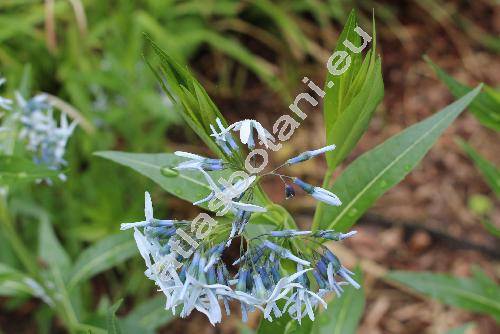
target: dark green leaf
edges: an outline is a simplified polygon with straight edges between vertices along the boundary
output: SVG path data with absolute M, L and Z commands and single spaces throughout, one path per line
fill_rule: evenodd
M 341 175 L 336 182 L 332 190 L 337 193 L 343 203 L 340 207 L 324 206 L 322 213 L 315 221 L 313 228 L 329 229 L 334 228 L 340 231 L 344 231 L 354 224 L 361 215 L 384 193 L 403 179 L 416 166 L 442 133 L 451 123 L 470 103 L 477 95 L 481 89 L 480 85 L 476 89 L 434 115 L 408 128 L 356 159 Z
M 360 41 L 360 37 L 354 30 L 357 24 L 357 16 L 355 10 L 352 10 L 344 26 L 344 28 L 338 39 L 336 48 L 332 54 L 337 51 L 346 51 L 352 60 L 351 65 L 347 71 L 338 77 L 328 73 L 325 83 L 325 90 L 327 93 L 324 99 L 324 116 L 327 135 L 330 131 L 332 126 L 342 111 L 342 106 L 344 102 L 341 98 L 347 96 L 348 84 L 351 83 L 361 64 L 361 54 L 356 54 L 347 49 L 343 44 L 346 39 L 359 46 Z M 331 80 L 334 84 L 330 91 L 326 84 Z
M 336 150 L 327 154 L 328 167 L 331 171 L 340 164 L 355 146 L 366 129 L 376 108 L 382 99 L 384 92 L 380 58 L 376 54 L 376 40 L 375 27 L 373 23 L 373 44 L 364 61 L 361 53 L 354 53 L 343 45 L 344 41 L 350 41 L 356 46 L 361 46 L 361 37 L 354 30 L 357 25 L 356 13 L 352 10 L 342 33 L 338 39 L 336 51 L 346 51 L 351 60 L 351 64 L 346 72 L 340 75 L 328 74 L 325 85 L 326 97 L 325 95 L 324 109 L 327 143 L 337 145 Z M 328 88 L 329 81 L 333 83 L 332 87 Z
M 488 220 L 487 219 L 483 219 L 482 221 L 481 219 L 481 223 L 488 232 L 492 235 L 498 238 L 500 238 L 500 229 L 499 229 L 492 223 Z
M 500 103 L 491 92 L 493 90 L 489 87 L 485 86 L 485 92 L 481 92 L 470 106 L 470 110 L 482 124 L 496 131 L 500 131 Z M 440 80 L 444 82 L 453 95 L 457 98 L 461 97 L 473 89 L 458 82 L 435 64 L 427 57 L 424 57 L 437 74 Z
M 496 168 L 492 163 L 480 155 L 476 150 L 463 140 L 460 140 L 459 143 L 461 147 L 468 155 L 474 162 L 475 166 L 481 171 L 485 180 L 497 196 L 500 196 L 500 169 Z
M 179 64 L 148 37 L 146 37 L 160 61 L 160 67 L 161 71 L 155 70 L 154 66 L 148 63 L 162 87 L 172 101 L 180 106 L 181 114 L 185 121 L 192 129 L 205 143 L 211 150 L 221 156 L 225 156 L 224 152 L 216 145 L 214 140 L 211 136 L 210 124 L 216 126 L 216 118 L 220 119 L 225 127 L 227 123 L 222 115 L 202 86 L 187 69 Z
M 423 294 L 433 297 L 446 304 L 477 312 L 489 314 L 500 320 L 500 287 L 483 274 L 476 272 L 475 278 L 460 278 L 442 274 L 437 274 L 422 272 L 411 272 L 396 271 L 389 273 L 388 278 L 397 281 L 414 289 Z

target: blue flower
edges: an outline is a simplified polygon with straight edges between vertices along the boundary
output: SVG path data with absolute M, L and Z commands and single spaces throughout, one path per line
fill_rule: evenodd
M 309 184 L 303 181 L 298 178 L 293 178 L 293 182 L 316 199 L 327 204 L 335 206 L 339 206 L 342 204 L 340 200 L 336 195 L 329 191 L 320 187 L 316 187 Z
M 320 295 L 315 293 L 310 290 L 310 283 L 308 278 L 306 274 L 302 274 L 298 279 L 298 283 L 300 283 L 302 287 L 297 287 L 289 298 L 284 307 L 283 313 L 287 311 L 287 310 L 292 319 L 297 320 L 300 324 L 303 317 L 307 315 L 313 322 L 315 318 L 314 313 L 314 309 L 317 305 L 321 304 L 326 310 L 327 305 Z M 297 270 L 298 272 L 302 271 L 302 266 L 297 264 Z
M 153 210 L 151 197 L 149 192 L 145 192 L 145 206 L 144 210 L 145 216 L 145 220 L 143 221 L 132 223 L 124 223 L 120 225 L 120 230 L 126 230 L 132 228 L 144 227 L 153 225 L 156 227 L 170 227 L 174 226 L 175 220 L 158 220 L 153 217 Z
M 181 157 L 186 158 L 191 160 L 180 163 L 175 169 L 181 170 L 190 169 L 194 169 L 196 170 L 201 169 L 209 171 L 223 170 L 225 168 L 222 160 L 218 159 L 212 159 L 191 153 L 180 151 L 175 151 L 174 154 Z
M 268 248 L 281 257 L 281 258 L 288 259 L 303 265 L 308 266 L 310 265 L 310 262 L 300 258 L 296 256 L 289 250 L 277 245 L 273 243 L 268 240 L 264 240 L 263 242 L 264 246 Z
M 326 152 L 332 151 L 334 150 L 336 146 L 332 144 L 333 145 L 326 146 L 322 148 L 310 151 L 306 151 L 293 158 L 287 159 L 286 164 L 290 165 L 299 163 L 305 161 L 306 161 L 318 155 L 322 154 Z
M 257 133 L 258 138 L 267 149 L 269 146 L 269 141 L 274 142 L 274 138 L 269 131 L 266 130 L 259 121 L 248 119 L 247 119 L 234 123 L 223 130 L 219 133 L 211 135 L 217 138 L 222 138 L 231 130 L 240 132 L 240 141 L 251 149 L 255 148 L 255 141 L 253 135 L 253 130 L 255 129 Z

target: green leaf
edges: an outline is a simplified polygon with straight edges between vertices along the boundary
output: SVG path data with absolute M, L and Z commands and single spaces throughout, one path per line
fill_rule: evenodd
M 452 329 L 446 332 L 446 334 L 464 334 L 466 333 L 475 327 L 475 323 L 471 322 L 469 322 L 462 326 L 455 328 Z
M 496 168 L 493 164 L 482 156 L 472 147 L 466 142 L 462 140 L 457 141 L 461 147 L 468 155 L 473 161 L 476 167 L 480 170 L 483 175 L 484 179 L 494 192 L 496 195 L 500 197 L 500 169 Z
M 69 281 L 69 286 L 73 287 L 80 282 L 123 262 L 135 255 L 137 251 L 134 239 L 129 233 L 121 232 L 121 233 L 109 236 L 84 250 L 77 259 L 71 271 Z
M 158 295 L 138 305 L 122 320 L 123 328 L 127 328 L 131 326 L 139 326 L 142 330 L 154 332 L 157 329 L 165 325 L 176 318 L 171 312 L 165 309 L 165 297 L 162 295 Z M 125 330 L 125 334 L 130 331 Z
M 485 91 L 480 93 L 478 96 L 470 106 L 470 110 L 483 125 L 500 132 L 500 102 L 496 97 L 497 92 L 496 92 L 491 88 L 485 85 Z M 434 70 L 439 78 L 448 88 L 455 97 L 458 98 L 464 95 L 473 89 L 460 83 L 431 61 L 429 57 L 424 57 L 424 58 Z
M 476 271 L 474 278 L 463 278 L 455 277 L 443 274 L 436 274 L 424 272 L 411 272 L 395 271 L 388 274 L 388 278 L 399 282 L 421 293 L 434 298 L 446 304 L 464 309 L 481 313 L 486 313 L 494 316 L 497 320 L 500 319 L 500 287 L 480 272 Z
M 297 321 L 291 319 L 288 313 L 284 313 L 281 317 L 275 319 L 271 322 L 263 318 L 262 318 L 259 326 L 256 332 L 258 334 L 274 334 L 278 333 L 289 334 L 309 334 L 312 326 L 312 321 L 307 317 L 302 320 L 302 324 L 300 326 Z M 284 301 L 279 301 L 277 304 L 280 309 L 282 309 L 284 305 Z
M 107 318 L 107 326 L 108 334 L 121 334 L 121 329 L 118 320 L 116 316 L 116 312 L 124 300 L 120 300 L 114 304 L 108 311 Z
M 384 193 L 403 179 L 420 161 L 441 134 L 462 111 L 467 107 L 480 91 L 481 85 L 474 90 L 436 114 L 408 128 L 356 159 L 341 175 L 335 183 L 332 190 L 337 193 L 343 203 L 340 207 L 326 206 L 319 217 L 315 222 L 313 228 L 327 229 L 334 228 L 339 231 L 343 231 L 351 227 L 364 212 Z
M 29 283 L 34 281 L 25 274 L 5 264 L 0 263 L 0 296 L 15 296 L 30 295 L 34 295 L 33 285 Z
M 353 334 L 357 332 L 357 328 L 365 306 L 365 296 L 363 288 L 357 289 L 351 286 L 346 287 L 340 298 L 335 298 L 330 302 L 328 304 L 328 308 L 320 314 L 318 315 L 316 320 L 313 324 L 312 334 Z M 356 271 L 356 280 L 362 285 L 361 271 L 358 267 Z
M 160 70 L 156 70 L 155 67 L 148 62 L 149 67 L 153 72 L 165 92 L 170 98 L 173 103 L 180 106 L 181 114 L 183 118 L 192 129 L 205 143 L 212 151 L 220 156 L 224 156 L 230 160 L 232 159 L 221 150 L 210 135 L 211 133 L 210 124 L 216 126 L 216 119 L 219 118 L 225 127 L 227 123 L 222 115 L 202 86 L 190 72 L 184 67 L 179 64 L 147 36 L 146 37 L 160 61 Z
M 0 156 L 0 183 L 27 182 L 39 179 L 55 177 L 61 172 L 52 170 L 51 170 L 44 166 L 36 164 L 29 160 L 20 157 L 12 156 Z
M 168 192 L 178 197 L 190 202 L 194 202 L 206 196 L 210 193 L 210 189 L 205 180 L 202 174 L 198 172 L 184 171 L 180 173 L 173 169 L 180 162 L 185 160 L 174 155 L 166 153 L 154 154 L 147 154 L 129 153 L 114 151 L 104 151 L 95 153 L 98 156 L 111 160 L 120 164 L 131 168 L 152 180 Z
M 482 220 L 481 219 L 481 223 L 488 232 L 489 233 L 494 236 L 498 238 L 500 238 L 500 229 L 498 228 L 492 223 L 487 219 L 486 218 Z
M 363 61 L 362 53 L 354 53 L 343 45 L 344 41 L 350 41 L 356 46 L 361 46 L 361 38 L 354 30 L 357 25 L 356 13 L 352 11 L 342 33 L 339 38 L 335 52 L 345 50 L 351 59 L 351 64 L 348 70 L 339 76 L 328 73 L 325 85 L 326 95 L 324 105 L 324 113 L 327 144 L 336 144 L 336 151 L 326 154 L 329 170 L 336 168 L 346 157 L 350 153 L 366 130 L 376 108 L 383 98 L 384 92 L 380 58 L 376 54 L 376 41 L 375 24 L 373 24 L 373 46 Z M 332 88 L 328 88 L 329 81 L 334 84 Z M 328 178 L 324 181 L 329 182 Z
M 57 269 L 64 276 L 68 271 L 71 265 L 70 259 L 64 248 L 60 243 L 56 236 L 52 226 L 50 222 L 45 219 L 41 219 L 39 227 L 39 235 L 38 254 L 42 261 L 49 265 L 52 269 Z
M 351 41 L 354 45 L 359 45 L 360 41 L 360 37 L 354 30 L 357 24 L 357 16 L 355 10 L 352 10 L 344 26 L 342 33 L 340 34 L 336 48 L 332 54 L 337 51 L 346 51 L 352 60 L 351 65 L 346 72 L 339 76 L 335 76 L 328 72 L 325 84 L 325 90 L 327 93 L 324 99 L 324 116 L 327 135 L 330 131 L 332 126 L 342 111 L 342 106 L 344 102 L 342 98 L 346 96 L 348 91 L 347 86 L 353 79 L 361 63 L 361 55 L 353 53 L 342 44 L 346 40 Z M 328 91 L 327 83 L 331 80 L 334 84 L 330 91 Z

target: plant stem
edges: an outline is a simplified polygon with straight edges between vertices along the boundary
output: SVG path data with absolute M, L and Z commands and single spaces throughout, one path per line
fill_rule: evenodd
M 26 248 L 16 232 L 7 209 L 6 200 L 5 196 L 0 196 L 0 224 L 4 233 L 12 248 L 23 265 L 32 276 L 37 276 L 37 272 L 38 272 L 36 263 L 33 259 L 33 257 L 30 253 Z

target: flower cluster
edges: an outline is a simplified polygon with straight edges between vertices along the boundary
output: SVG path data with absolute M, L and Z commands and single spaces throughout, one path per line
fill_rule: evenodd
M 64 159 L 65 150 L 68 139 L 72 134 L 77 124 L 76 120 L 69 124 L 66 114 L 61 113 L 59 125 L 54 115 L 54 110 L 44 94 L 37 95 L 27 101 L 19 94 L 16 95 L 19 110 L 17 115 L 22 127 L 19 138 L 27 140 L 26 148 L 33 153 L 33 160 L 37 163 L 42 164 L 54 170 L 59 170 L 68 163 Z M 58 175 L 62 180 L 66 180 L 63 173 Z
M 211 210 L 232 217 L 232 221 L 218 223 L 207 215 L 193 221 L 161 220 L 154 218 L 151 198 L 147 191 L 145 197 L 145 221 L 122 224 L 121 230 L 133 228 L 135 241 L 147 267 L 146 274 L 166 296 L 166 308 L 175 312 L 180 308 L 180 316 L 185 317 L 195 309 L 207 315 L 210 322 L 214 325 L 222 320 L 222 303 L 227 315 L 230 315 L 229 302 L 235 301 L 240 303 L 243 321 L 247 320 L 248 312 L 260 309 L 267 320 L 280 317 L 286 312 L 299 322 L 306 316 L 314 320 L 314 309 L 320 305 L 328 307 L 323 298 L 330 291 L 340 296 L 346 283 L 359 288 L 352 274 L 323 243 L 328 240 L 340 241 L 352 236 L 357 232 L 342 233 L 331 230 L 303 231 L 292 229 L 264 231 L 259 235 L 250 235 L 246 229 L 251 217 L 267 210 L 256 199 L 255 193 L 262 176 L 275 176 L 281 178 L 285 186 L 286 199 L 295 195 L 294 184 L 318 200 L 334 206 L 342 205 L 340 199 L 334 194 L 322 188 L 313 186 L 297 178 L 278 173 L 278 169 L 308 160 L 318 155 L 332 150 L 336 147 L 332 145 L 320 149 L 305 152 L 289 160 L 269 173 L 245 177 L 242 171 L 234 173 L 242 177 L 227 181 L 221 178 L 217 184 L 209 172 L 237 168 L 230 160 L 208 158 L 185 152 L 175 152 L 176 156 L 186 159 L 175 167 L 179 170 L 197 170 L 204 176 L 211 190 L 208 195 L 193 204 L 207 204 Z M 224 128 L 221 122 L 217 120 L 218 129 L 211 127 L 216 142 L 226 154 L 232 155 L 239 149 L 230 132 L 239 130 L 241 142 L 255 148 L 254 129 L 262 144 L 274 138 L 255 120 L 244 120 Z M 222 259 L 223 253 L 237 236 L 241 238 L 240 257 L 228 266 Z M 286 263 L 297 269 L 292 272 L 284 270 L 281 264 Z M 187 252 L 180 245 L 187 243 L 192 246 Z
M 53 107 L 45 94 L 39 94 L 27 100 L 21 94 L 16 92 L 15 104 L 12 100 L 0 97 L 0 108 L 9 111 L 13 111 L 12 115 L 14 120 L 21 126 L 19 133 L 19 138 L 26 141 L 26 149 L 33 154 L 33 159 L 35 163 L 44 165 L 51 169 L 59 171 L 67 164 L 64 157 L 67 142 L 77 125 L 76 121 L 69 123 L 66 114 L 61 112 L 59 123 L 54 115 L 54 111 Z M 61 172 L 58 177 L 65 181 L 65 175 Z M 0 78 L 0 87 L 6 79 Z

